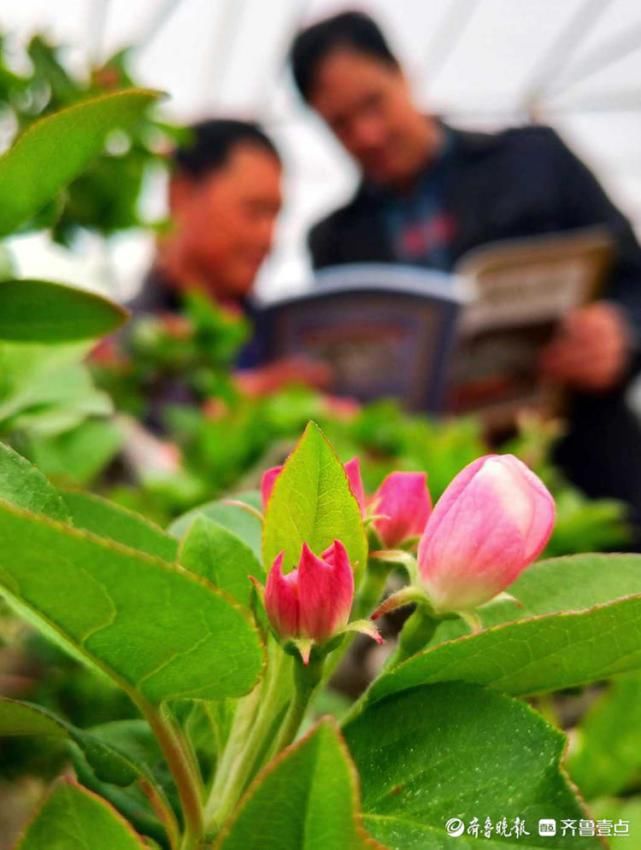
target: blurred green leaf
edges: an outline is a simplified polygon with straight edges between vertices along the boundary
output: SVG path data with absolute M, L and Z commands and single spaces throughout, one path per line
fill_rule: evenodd
M 138 766 L 122 751 L 106 744 L 89 732 L 78 729 L 40 706 L 0 697 L 0 737 L 27 736 L 46 736 L 70 739 L 81 748 L 98 779 L 121 786 L 128 786 L 142 776 L 149 778 L 146 772 Z
M 27 440 L 21 443 L 21 448 L 26 456 L 51 479 L 59 486 L 87 487 L 101 473 L 115 457 L 123 445 L 123 436 L 117 425 L 109 419 L 91 418 L 59 434 L 41 435 L 31 434 Z
M 25 342 L 63 342 L 96 338 L 112 332 L 126 320 L 128 313 L 120 306 L 97 294 L 56 283 L 38 280 L 0 281 L 0 339 Z
M 142 89 L 130 89 L 82 101 L 32 124 L 0 159 L 0 235 L 9 234 L 34 215 L 66 185 L 79 175 L 93 158 L 102 152 L 108 133 L 117 128 L 125 129 L 135 124 L 144 112 L 159 96 L 158 92 Z
M 586 799 L 619 794 L 639 786 L 641 779 L 641 673 L 619 676 L 609 683 L 606 691 L 592 704 L 575 729 L 569 760 L 569 772 Z

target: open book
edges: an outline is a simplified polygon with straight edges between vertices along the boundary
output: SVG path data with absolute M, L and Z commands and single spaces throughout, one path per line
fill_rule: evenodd
M 261 309 L 259 323 L 262 346 L 269 360 L 300 353 L 329 362 L 335 376 L 333 391 L 365 400 L 381 397 L 395 397 L 409 409 L 454 414 L 481 413 L 491 422 L 510 419 L 519 408 L 549 407 L 554 399 L 538 379 L 537 358 L 563 316 L 571 309 L 596 297 L 613 254 L 612 240 L 602 228 L 490 244 L 476 249 L 462 257 L 452 275 L 400 265 L 362 264 L 340 266 L 318 273 L 313 291 L 272 303 Z

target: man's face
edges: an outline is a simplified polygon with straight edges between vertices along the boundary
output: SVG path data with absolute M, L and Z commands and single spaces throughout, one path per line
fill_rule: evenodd
M 322 59 L 318 67 L 310 97 L 310 105 L 320 114 L 349 153 L 358 161 L 366 175 L 372 180 L 383 185 L 398 185 L 411 181 L 425 160 L 425 120 L 414 106 L 406 80 L 401 71 L 373 57 L 346 48 L 335 50 Z
M 176 177 L 172 189 L 172 210 L 189 267 L 197 271 L 218 297 L 241 297 L 249 292 L 262 263 L 271 249 L 276 221 L 282 204 L 281 185 L 281 167 L 275 157 L 257 146 L 242 142 L 233 150 L 223 167 L 199 179 Z

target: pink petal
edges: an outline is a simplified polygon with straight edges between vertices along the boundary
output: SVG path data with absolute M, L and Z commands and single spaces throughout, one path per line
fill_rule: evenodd
M 266 508 L 276 480 L 280 474 L 284 466 L 280 465 L 268 469 L 263 473 L 260 486 L 263 510 Z
M 373 508 L 375 514 L 385 515 L 374 521 L 374 525 L 384 545 L 388 548 L 393 548 L 409 538 L 422 534 L 431 512 L 431 500 L 427 485 L 427 475 L 422 472 L 393 472 L 385 478 L 374 497 Z
M 366 501 L 363 483 L 360 468 L 360 461 L 358 457 L 355 457 L 344 464 L 344 468 L 352 494 L 353 494 L 361 510 L 361 515 L 365 515 Z
M 294 570 L 285 576 L 281 573 L 285 553 L 280 553 L 275 560 L 267 578 L 265 593 L 265 608 L 269 619 L 275 631 L 282 637 L 298 637 L 300 632 L 299 575 L 298 570 Z
M 353 572 L 345 549 L 340 541 L 336 541 L 318 559 L 304 543 L 299 566 L 300 629 L 301 635 L 323 643 L 345 626 L 349 618 L 354 594 L 354 585 Z

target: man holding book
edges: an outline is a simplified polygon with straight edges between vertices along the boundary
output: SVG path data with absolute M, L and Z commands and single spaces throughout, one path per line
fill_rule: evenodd
M 592 174 L 549 127 L 531 126 L 492 134 L 461 132 L 422 112 L 413 103 L 407 78 L 377 24 L 365 14 L 349 11 L 313 25 L 298 35 L 291 50 L 293 77 L 304 100 L 319 114 L 361 168 L 362 182 L 351 201 L 315 226 L 308 237 L 314 268 L 357 262 L 400 262 L 449 271 L 468 250 L 498 240 L 555 233 L 598 225 L 606 226 L 615 243 L 616 255 L 604 298 L 570 312 L 540 359 L 541 374 L 572 391 L 571 432 L 558 448 L 558 459 L 572 480 L 592 495 L 625 498 L 641 519 L 641 431 L 624 402 L 624 389 L 635 367 L 638 334 L 641 329 L 641 251 L 628 221 L 612 203 Z

